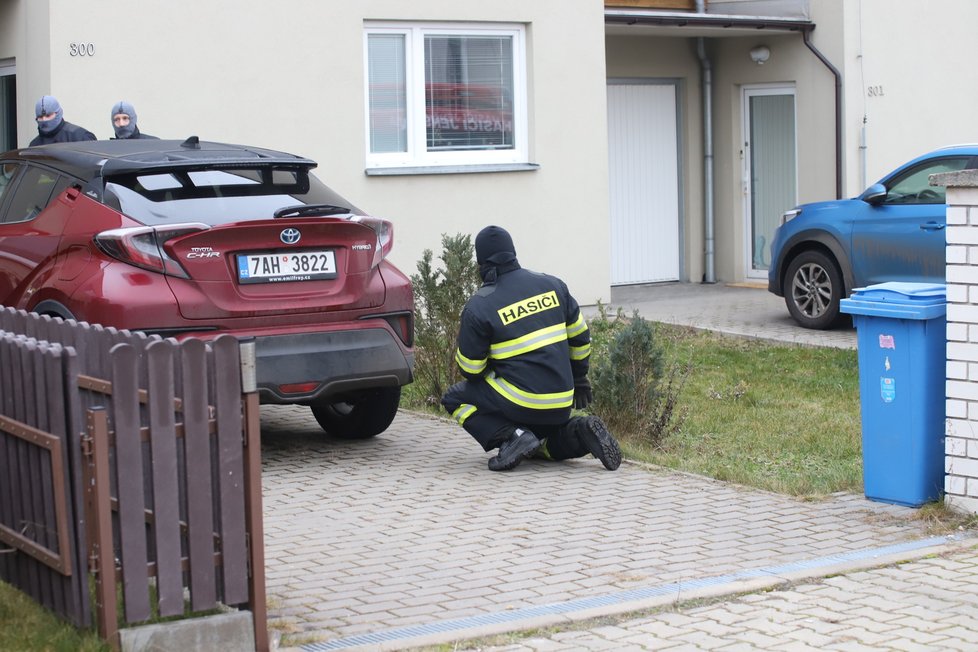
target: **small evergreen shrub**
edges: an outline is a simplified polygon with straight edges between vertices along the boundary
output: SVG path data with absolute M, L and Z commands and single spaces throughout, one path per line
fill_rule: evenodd
M 442 253 L 439 259 L 444 267 L 434 268 L 433 263 L 433 251 L 425 249 L 422 258 L 417 264 L 417 273 L 411 276 L 414 291 L 415 311 L 415 380 L 407 401 L 417 401 L 429 406 L 437 406 L 448 387 L 462 379 L 454 359 L 461 314 L 467 300 L 481 285 L 471 236 L 459 234 L 451 237 L 442 233 Z
M 666 366 L 664 348 L 657 339 L 654 325 L 636 313 L 629 320 L 619 311 L 614 320 L 609 320 L 606 311 L 599 304 L 599 318 L 591 323 L 593 349 L 590 376 L 595 398 L 589 409 L 604 421 L 614 433 L 627 436 L 632 435 L 656 445 L 667 436 L 680 428 L 685 415 L 678 405 L 679 396 L 690 368 L 674 364 Z

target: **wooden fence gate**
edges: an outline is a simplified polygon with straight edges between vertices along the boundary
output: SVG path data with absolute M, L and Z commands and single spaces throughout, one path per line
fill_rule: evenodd
M 158 616 L 188 615 L 226 605 L 252 610 L 257 650 L 268 649 L 265 602 L 258 401 L 254 388 L 243 387 L 239 341 L 226 335 L 207 343 L 193 339 L 178 342 L 0 308 L 0 541 L 9 549 L 0 555 L 0 577 L 76 625 L 91 626 L 93 606 L 100 635 L 117 647 L 118 622 L 137 623 Z M 89 574 L 95 579 L 94 603 L 89 592 Z M 117 589 L 121 589 L 121 613 L 118 608 Z

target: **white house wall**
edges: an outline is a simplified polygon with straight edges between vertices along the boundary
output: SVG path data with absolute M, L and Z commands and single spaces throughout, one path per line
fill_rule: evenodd
M 836 0 L 813 0 L 813 18 L 819 25 L 815 33 L 822 31 L 821 16 L 830 11 L 844 11 L 845 61 L 835 61 L 846 77 L 846 170 L 847 194 L 853 196 L 899 165 L 923 153 L 946 145 L 978 142 L 978 123 L 975 119 L 975 108 L 978 104 L 978 84 L 974 83 L 974 75 L 961 73 L 971 68 L 975 47 L 975 27 L 978 23 L 978 3 L 973 0 L 942 0 L 938 2 L 903 0 L 862 0 L 841 3 Z M 860 148 L 861 132 L 865 124 L 865 172 Z
M 425 248 L 441 253 L 441 234 L 473 234 L 491 222 L 511 229 L 522 265 L 562 276 L 582 303 L 608 301 L 610 292 L 603 4 L 598 0 L 579 0 L 571 5 L 561 0 L 498 0 L 488 3 L 471 0 L 374 0 L 348 3 L 296 0 L 265 2 L 254 0 L 147 0 L 121 5 L 111 0 L 0 0 L 0 11 L 12 2 L 28 13 L 27 36 L 11 48 L 6 38 L 0 44 L 0 59 L 14 48 L 18 66 L 19 139 L 24 146 L 34 134 L 33 103 L 42 93 L 58 96 L 68 119 L 107 139 L 112 133 L 109 114 L 112 103 L 125 98 L 136 106 L 141 130 L 156 136 L 238 142 L 288 151 L 318 160 L 318 176 L 366 211 L 395 221 L 394 262 L 410 275 Z M 529 162 L 541 166 L 530 172 L 396 176 L 365 176 L 365 149 L 363 27 L 370 20 L 473 21 L 519 23 L 526 26 L 529 115 Z M 92 44 L 85 56 L 71 56 L 71 44 Z
M 20 9 L 20 0 L 0 0 L 0 61 L 14 60 L 20 41 L 20 31 L 22 19 L 22 13 Z

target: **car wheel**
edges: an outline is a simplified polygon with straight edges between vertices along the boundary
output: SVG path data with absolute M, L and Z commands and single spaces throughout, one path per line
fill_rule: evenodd
M 812 329 L 827 329 L 838 323 L 840 316 L 840 303 L 843 293 L 842 277 L 837 265 L 830 257 L 819 251 L 806 251 L 795 257 L 787 267 L 784 297 L 787 307 L 791 315 L 801 327 Z
M 399 404 L 401 387 L 385 387 L 375 389 L 363 390 L 338 397 L 328 397 L 310 405 L 314 416 L 319 424 L 327 434 L 344 439 L 364 439 L 376 436 L 387 429 L 395 417 Z

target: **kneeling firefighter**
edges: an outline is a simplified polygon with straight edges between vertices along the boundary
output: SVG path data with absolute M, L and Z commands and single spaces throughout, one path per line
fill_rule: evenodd
M 578 304 L 563 281 L 553 276 L 520 268 L 510 233 L 498 226 L 487 226 L 475 239 L 476 258 L 484 284 L 467 302 L 463 311 L 455 358 L 465 379 L 447 390 L 441 404 L 487 452 L 499 448 L 498 454 L 488 461 L 489 470 L 502 471 L 513 469 L 525 458 L 535 455 L 558 460 L 594 455 L 609 470 L 618 469 L 621 459 L 620 447 L 597 416 L 571 417 L 572 407 L 585 408 L 593 399 L 589 380 L 590 334 Z

